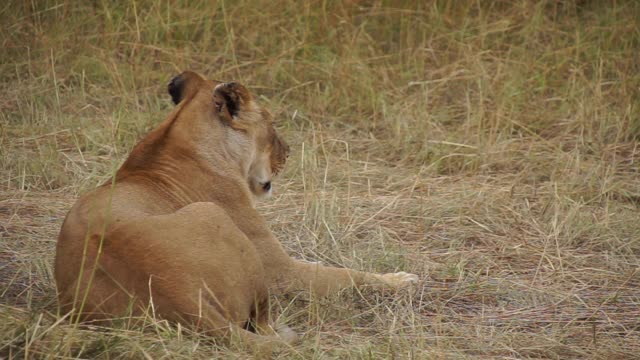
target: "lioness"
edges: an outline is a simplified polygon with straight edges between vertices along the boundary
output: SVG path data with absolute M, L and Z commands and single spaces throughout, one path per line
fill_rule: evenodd
M 172 79 L 167 89 L 176 107 L 162 123 L 139 142 L 111 181 L 82 196 L 68 213 L 59 235 L 55 263 L 55 275 L 61 309 L 64 313 L 73 312 L 82 321 L 100 321 L 146 312 L 163 319 L 190 325 L 218 337 L 228 337 L 234 334 L 248 343 L 290 342 L 296 338 L 291 329 L 276 333 L 270 322 L 268 300 L 270 294 L 281 294 L 288 291 L 307 290 L 321 296 L 348 286 L 373 285 L 399 287 L 417 281 L 417 276 L 401 272 L 381 275 L 297 261 L 288 256 L 254 207 L 254 198 L 270 194 L 272 178 L 283 168 L 289 151 L 288 145 L 276 134 L 269 112 L 260 107 L 246 88 L 236 82 L 224 83 L 208 80 L 193 72 L 186 71 Z

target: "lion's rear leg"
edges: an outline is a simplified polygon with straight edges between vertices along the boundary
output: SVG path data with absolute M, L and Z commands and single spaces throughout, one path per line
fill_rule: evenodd
M 105 244 L 103 256 L 105 271 L 117 279 L 129 279 L 132 273 L 142 274 L 126 286 L 133 294 L 146 294 L 148 308 L 160 318 L 194 325 L 197 329 L 215 337 L 234 338 L 256 345 L 282 343 L 282 339 L 270 331 L 267 301 L 268 291 L 261 260 L 254 246 L 220 207 L 211 203 L 193 203 L 175 213 L 148 217 L 120 225 L 108 233 L 108 240 Z M 252 318 L 259 325 L 256 334 L 243 328 L 244 322 Z M 121 272 L 123 263 L 133 271 Z M 265 304 L 258 308 L 255 304 Z
M 269 322 L 268 307 L 263 311 L 257 312 L 255 318 L 251 320 L 255 325 L 255 332 L 249 330 L 244 326 L 231 322 L 226 315 L 221 314 L 217 306 L 213 305 L 208 301 L 200 301 L 196 305 L 189 296 L 181 296 L 173 300 L 172 306 L 177 310 L 172 315 L 163 317 L 176 322 L 191 324 L 194 329 L 201 333 L 231 345 L 245 346 L 260 352 L 282 349 L 296 341 L 298 336 L 282 336 L 271 327 Z
M 115 320 L 128 318 L 130 323 L 131 318 L 140 316 L 144 312 L 142 304 L 148 302 L 128 291 L 126 285 L 119 284 L 103 271 L 92 266 L 88 266 L 78 274 L 78 278 L 66 288 L 60 289 L 58 293 L 61 315 L 68 315 L 71 322 L 100 323 L 109 323 Z
M 198 282 L 183 274 L 175 273 L 175 279 L 165 278 L 165 282 L 155 281 L 151 278 L 147 281 L 148 293 L 139 292 L 135 295 L 127 291 L 122 284 L 118 284 L 102 270 L 97 270 L 93 276 L 88 272 L 79 278 L 81 283 L 77 290 L 61 296 L 62 311 L 66 313 L 72 311 L 71 320 L 95 324 L 109 324 L 115 321 L 122 320 L 140 322 L 145 316 L 158 320 L 162 319 L 190 325 L 197 331 L 226 343 L 235 343 L 262 351 L 269 351 L 295 342 L 297 336 L 290 329 L 283 334 L 271 326 L 267 299 L 259 302 L 260 306 L 256 306 L 252 321 L 256 324 L 255 332 L 249 331 L 231 320 L 225 310 L 216 305 L 216 301 L 211 298 L 206 286 L 201 287 L 195 286 Z M 173 284 L 169 290 L 164 284 Z M 91 285 L 87 293 L 87 286 L 90 280 Z M 180 284 L 179 289 L 174 286 Z
M 275 324 L 270 315 L 271 314 L 268 299 L 264 299 L 264 301 L 257 303 L 255 309 L 250 328 L 256 333 L 260 335 L 271 336 L 277 336 L 282 341 L 289 344 L 297 343 L 299 341 L 299 337 L 293 329 L 283 324 Z
M 255 319 L 256 333 L 247 330 L 225 317 L 215 305 L 204 295 L 195 295 L 188 279 L 181 279 L 184 287 L 171 291 L 169 296 L 160 284 L 153 285 L 153 278 L 149 283 L 154 290 L 147 294 L 130 294 L 122 286 L 117 284 L 100 269 L 92 276 L 89 271 L 78 279 L 81 283 L 76 292 L 77 283 L 66 293 L 60 295 L 61 309 L 64 314 L 71 313 L 70 318 L 72 322 L 81 321 L 85 323 L 107 325 L 113 324 L 113 321 L 142 322 L 146 316 L 158 320 L 163 319 L 190 325 L 197 331 L 226 343 L 246 346 L 260 352 L 268 352 L 293 343 L 297 338 L 292 331 L 282 334 L 270 325 L 269 309 L 265 301 L 264 306 L 256 307 Z M 87 293 L 89 280 L 91 284 Z

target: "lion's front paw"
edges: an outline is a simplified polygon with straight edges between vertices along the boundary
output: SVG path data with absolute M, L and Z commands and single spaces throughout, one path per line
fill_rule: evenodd
M 409 273 L 403 272 L 398 272 L 396 273 L 391 273 L 379 275 L 380 280 L 382 280 L 387 286 L 397 288 L 402 288 L 416 284 L 420 278 L 417 275 Z

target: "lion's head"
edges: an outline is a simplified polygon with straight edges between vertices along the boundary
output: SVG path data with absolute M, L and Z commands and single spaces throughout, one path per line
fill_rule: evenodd
M 225 161 L 237 164 L 241 172 L 245 176 L 252 193 L 258 197 L 271 195 L 272 178 L 282 170 L 289 153 L 289 146 L 277 135 L 270 112 L 260 106 L 244 86 L 235 82 L 222 82 L 207 80 L 198 74 L 186 71 L 172 79 L 167 88 L 174 103 L 178 105 L 176 112 L 176 119 L 187 118 L 190 122 L 189 136 L 198 138 L 201 152 L 223 157 Z M 180 116 L 184 111 L 187 116 Z

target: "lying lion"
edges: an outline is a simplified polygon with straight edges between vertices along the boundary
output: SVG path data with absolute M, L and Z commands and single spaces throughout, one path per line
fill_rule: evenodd
M 198 74 L 187 71 L 171 80 L 168 90 L 176 107 L 162 123 L 139 142 L 111 181 L 81 197 L 67 215 L 59 235 L 55 264 L 55 274 L 61 310 L 85 321 L 102 321 L 124 316 L 148 313 L 166 320 L 188 324 L 217 337 L 237 336 L 248 343 L 294 342 L 295 335 L 289 328 L 276 332 L 270 323 L 268 300 L 270 295 L 307 289 L 321 296 L 349 286 L 380 285 L 395 288 L 417 281 L 417 276 L 401 272 L 381 275 L 297 261 L 288 256 L 254 206 L 254 198 L 270 194 L 272 179 L 284 166 L 289 150 L 287 145 L 276 133 L 269 113 L 258 105 L 245 87 L 236 83 L 223 83 L 207 80 Z

